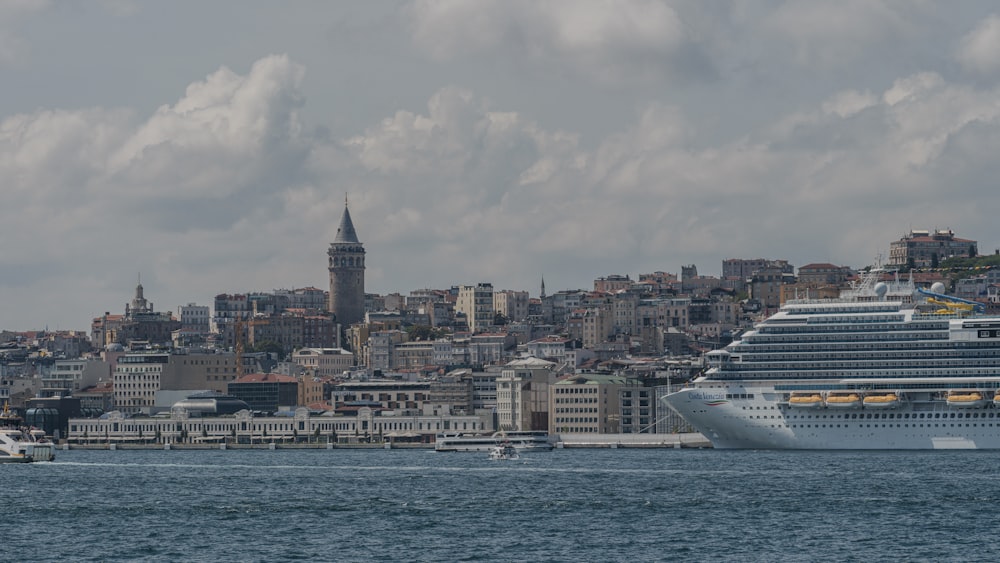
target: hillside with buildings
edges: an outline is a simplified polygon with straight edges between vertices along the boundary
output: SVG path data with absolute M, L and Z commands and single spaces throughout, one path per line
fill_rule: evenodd
M 699 275 L 696 265 L 682 265 L 679 275 L 662 271 L 637 274 L 610 274 L 594 279 L 590 288 L 548 291 L 540 276 L 537 296 L 524 289 L 500 289 L 487 282 L 382 295 L 364 292 L 366 252 L 346 206 L 337 233 L 327 252 L 329 290 L 310 287 L 251 293 L 219 293 L 211 305 L 190 303 L 169 311 L 156 310 L 140 282 L 121 312 L 108 311 L 94 317 L 89 331 L 0 332 L 0 397 L 53 437 L 80 443 L 114 436 L 122 441 L 166 442 L 291 440 L 432 442 L 438 433 L 516 430 L 601 434 L 668 433 L 686 430 L 682 420 L 665 411 L 658 399 L 702 370 L 704 353 L 728 344 L 735 335 L 789 300 L 834 298 L 857 278 L 854 268 L 817 261 L 797 268 L 783 259 L 724 259 L 720 277 Z M 891 245 L 889 265 L 910 272 L 919 287 L 947 281 L 956 295 L 997 307 L 1000 269 L 967 262 L 978 244 L 947 231 L 913 231 Z M 966 272 L 960 280 L 939 267 L 950 262 Z M 206 421 L 221 417 L 229 422 L 212 426 Z M 167 433 L 162 421 L 176 421 Z

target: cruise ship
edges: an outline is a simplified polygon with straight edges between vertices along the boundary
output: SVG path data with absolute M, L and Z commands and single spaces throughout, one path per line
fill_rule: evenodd
M 661 399 L 718 448 L 797 449 L 1000 449 L 1000 316 L 987 316 L 983 304 L 945 295 L 942 284 L 934 284 L 930 291 L 915 288 L 910 280 L 879 281 L 879 269 L 864 273 L 856 287 L 843 292 L 838 300 L 790 300 L 778 312 L 749 329 L 724 348 L 706 354 L 706 371 L 684 388 Z

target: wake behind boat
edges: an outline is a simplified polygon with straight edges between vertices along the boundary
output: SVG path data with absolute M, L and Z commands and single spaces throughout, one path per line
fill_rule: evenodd
M 518 460 L 520 456 L 516 448 L 508 442 L 504 442 L 504 443 L 497 445 L 490 451 L 489 458 L 491 460 Z
M 53 443 L 44 440 L 44 433 L 40 431 L 33 431 L 23 426 L 23 419 L 9 410 L 9 406 L 6 402 L 0 415 L 0 463 L 24 463 L 38 461 L 50 461 L 54 459 L 55 447 Z
M 930 291 L 915 288 L 911 281 L 879 281 L 881 271 L 873 268 L 863 276 L 857 287 L 843 293 L 839 299 L 791 301 L 729 345 L 706 355 L 708 370 L 687 387 L 661 399 L 719 448 L 828 449 L 1000 449 L 1000 316 L 986 314 L 984 304 L 944 295 L 939 283 Z

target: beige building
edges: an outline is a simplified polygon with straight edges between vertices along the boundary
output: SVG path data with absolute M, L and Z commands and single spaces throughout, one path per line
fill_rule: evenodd
M 495 322 L 494 299 L 494 292 L 491 283 L 480 283 L 476 285 L 466 285 L 460 286 L 455 307 L 456 312 L 465 314 L 470 332 L 475 333 L 489 331 Z
M 504 366 L 497 380 L 497 416 L 500 429 L 524 431 L 529 430 L 549 430 L 549 386 L 555 382 L 554 363 L 532 357 L 510 362 Z
M 623 387 L 639 387 L 638 381 L 617 376 L 590 374 L 580 374 L 563 377 L 550 386 L 550 424 L 548 429 L 549 433 L 590 433 L 613 434 L 622 433 L 621 416 L 621 391 Z
M 236 369 L 235 356 L 227 354 L 178 354 L 156 353 L 127 353 L 118 357 L 113 371 L 114 397 L 115 408 L 127 414 L 150 413 L 155 404 L 155 393 L 160 390 L 211 390 L 226 394 L 228 383 L 236 379 Z
M 582 316 L 582 339 L 583 347 L 591 349 L 595 348 L 601 343 L 606 342 L 613 333 L 614 325 L 613 311 L 610 304 L 602 304 L 602 305 L 585 309 Z
M 908 234 L 896 241 L 890 243 L 889 265 L 908 266 L 919 268 L 935 267 L 938 262 L 947 258 L 955 256 L 974 256 L 978 254 L 977 241 L 955 237 L 952 230 L 913 230 Z
M 493 297 L 494 311 L 499 314 L 504 316 L 508 321 L 515 322 L 523 321 L 528 316 L 529 296 L 527 291 L 502 290 L 494 293 Z
M 352 353 L 340 348 L 303 348 L 294 352 L 291 358 L 292 362 L 310 370 L 316 377 L 341 377 L 345 371 L 350 371 L 354 366 L 354 357 Z

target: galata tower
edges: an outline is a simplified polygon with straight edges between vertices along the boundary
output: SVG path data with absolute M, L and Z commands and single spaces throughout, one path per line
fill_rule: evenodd
M 349 212 L 345 197 L 345 208 L 334 240 L 330 245 L 328 252 L 328 265 L 330 285 L 328 307 L 330 312 L 334 313 L 337 321 L 344 328 L 363 320 L 365 311 L 365 291 L 364 286 L 365 264 L 365 250 L 359 240 Z

